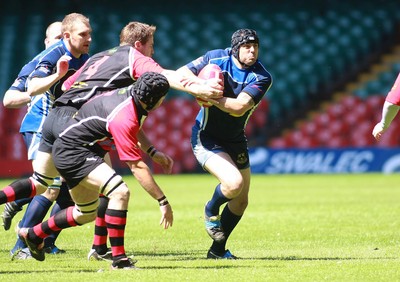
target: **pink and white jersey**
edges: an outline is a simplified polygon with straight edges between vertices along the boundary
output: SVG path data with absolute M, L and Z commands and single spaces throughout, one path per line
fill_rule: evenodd
M 386 102 L 387 101 L 393 104 L 400 106 L 400 73 L 391 89 L 386 98 Z

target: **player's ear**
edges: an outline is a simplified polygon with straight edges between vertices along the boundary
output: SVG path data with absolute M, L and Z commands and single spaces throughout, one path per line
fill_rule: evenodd
M 140 50 L 140 48 L 141 48 L 143 44 L 139 41 L 135 41 L 134 46 L 132 46 L 136 49 Z
M 61 36 L 61 40 L 63 38 L 68 40 L 69 38 L 70 40 L 71 34 L 71 33 L 67 31 L 65 33 L 64 31 L 62 38 Z

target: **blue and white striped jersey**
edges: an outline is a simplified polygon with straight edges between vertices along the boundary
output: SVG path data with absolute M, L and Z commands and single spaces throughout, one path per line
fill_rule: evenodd
M 75 72 L 88 60 L 89 56 L 88 54 L 82 54 L 79 58 L 75 58 L 68 50 L 65 45 L 62 39 L 42 52 L 36 58 L 36 64 L 28 78 L 28 83 L 31 78 L 38 77 L 46 77 L 56 72 L 57 61 L 64 55 L 68 55 L 72 58 L 69 62 L 69 69 L 66 75 L 52 86 L 48 91 L 42 94 L 32 97 L 30 104 L 29 104 L 27 112 L 21 124 L 20 131 L 21 133 L 26 132 L 41 132 L 43 123 L 52 107 L 55 100 L 62 95 L 63 91 L 61 89 L 62 83 Z

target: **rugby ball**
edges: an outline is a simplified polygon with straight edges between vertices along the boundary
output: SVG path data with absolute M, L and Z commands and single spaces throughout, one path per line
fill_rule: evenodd
M 206 80 L 215 78 L 219 79 L 218 78 L 222 80 L 222 86 L 224 82 L 224 80 L 221 68 L 218 65 L 214 64 L 208 64 L 202 69 L 198 75 L 199 78 Z M 200 106 L 207 107 L 209 107 L 213 105 L 202 99 L 198 98 L 196 98 L 196 99 Z

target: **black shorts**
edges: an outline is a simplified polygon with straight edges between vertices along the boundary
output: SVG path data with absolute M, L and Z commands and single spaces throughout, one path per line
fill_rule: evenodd
M 239 142 L 229 142 L 216 139 L 205 135 L 205 134 L 198 136 L 196 131 L 192 131 L 191 141 L 192 149 L 197 160 L 203 168 L 208 159 L 215 154 L 221 152 L 225 152 L 229 155 L 236 166 L 239 170 L 248 168 L 250 166 L 248 150 L 247 141 Z
M 98 145 L 90 146 L 91 147 L 79 146 L 72 147 L 63 143 L 62 139 L 57 139 L 54 143 L 52 153 L 55 166 L 60 174 L 66 181 L 70 189 L 72 189 L 77 185 L 93 170 L 104 162 L 104 157 L 105 153 Z
M 52 148 L 53 144 L 57 138 L 64 128 L 65 125 L 77 111 L 77 109 L 73 107 L 67 106 L 57 107 L 51 110 L 45 121 L 43 125 L 42 132 L 42 138 L 39 147 L 39 151 L 50 153 L 52 152 Z

